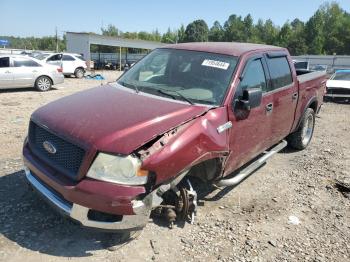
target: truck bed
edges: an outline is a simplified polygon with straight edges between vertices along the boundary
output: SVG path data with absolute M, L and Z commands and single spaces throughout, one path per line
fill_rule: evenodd
M 324 72 L 315 71 L 315 72 L 310 71 L 306 74 L 304 70 L 302 75 L 297 72 L 298 88 L 298 103 L 296 107 L 295 116 L 295 120 L 293 125 L 292 130 L 294 130 L 298 127 L 300 120 L 304 113 L 305 108 L 307 108 L 307 104 L 311 101 L 315 102 L 315 108 L 316 112 L 320 107 L 320 103 L 322 103 L 324 95 L 326 91 L 326 86 L 327 74 Z
M 297 76 L 299 83 L 303 83 L 308 81 L 317 79 L 323 77 L 321 78 L 325 78 L 327 74 L 325 72 L 315 71 L 303 71 L 297 70 Z

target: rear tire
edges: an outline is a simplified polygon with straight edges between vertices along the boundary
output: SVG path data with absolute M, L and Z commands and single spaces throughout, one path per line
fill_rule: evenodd
M 46 76 L 41 76 L 36 80 L 35 84 L 35 88 L 39 91 L 44 92 L 50 90 L 52 86 L 52 82 L 50 78 Z
M 74 73 L 75 77 L 79 79 L 83 78 L 84 76 L 84 69 L 80 68 L 77 68 Z
M 313 109 L 312 108 L 308 108 L 303 116 L 299 127 L 294 133 L 290 134 L 287 138 L 288 144 L 293 148 L 298 150 L 302 150 L 306 148 L 309 144 L 311 141 L 313 135 L 315 123 L 315 113 Z

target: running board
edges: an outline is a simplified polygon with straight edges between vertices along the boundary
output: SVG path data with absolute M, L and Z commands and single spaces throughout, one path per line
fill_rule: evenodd
M 232 178 L 228 179 L 223 179 L 219 181 L 217 181 L 214 185 L 218 186 L 219 187 L 236 186 L 250 175 L 256 170 L 260 167 L 271 157 L 275 154 L 280 151 L 287 146 L 287 141 L 284 140 L 270 150 L 265 152 L 264 155 L 242 170 L 236 175 Z

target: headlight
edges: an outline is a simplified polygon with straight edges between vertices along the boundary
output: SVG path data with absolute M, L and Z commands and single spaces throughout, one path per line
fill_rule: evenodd
M 147 183 L 148 171 L 140 169 L 141 161 L 137 158 L 132 156 L 122 157 L 107 154 L 103 153 L 99 153 L 97 157 L 90 168 L 87 174 L 87 177 L 103 181 L 121 184 L 128 185 L 143 185 Z

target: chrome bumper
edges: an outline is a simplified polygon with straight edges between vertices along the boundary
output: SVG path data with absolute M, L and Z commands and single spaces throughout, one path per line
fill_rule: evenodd
M 133 200 L 133 210 L 136 215 L 124 215 L 120 222 L 103 222 L 91 220 L 88 218 L 88 214 L 89 208 L 73 203 L 71 203 L 63 199 L 49 188 L 38 180 L 35 176 L 33 176 L 30 170 L 25 167 L 25 171 L 26 177 L 29 182 L 33 188 L 37 191 L 51 204 L 61 213 L 82 224 L 83 226 L 98 229 L 115 231 L 122 230 L 135 230 L 142 229 L 148 222 L 152 206 L 152 203 L 146 197 L 144 201 Z

